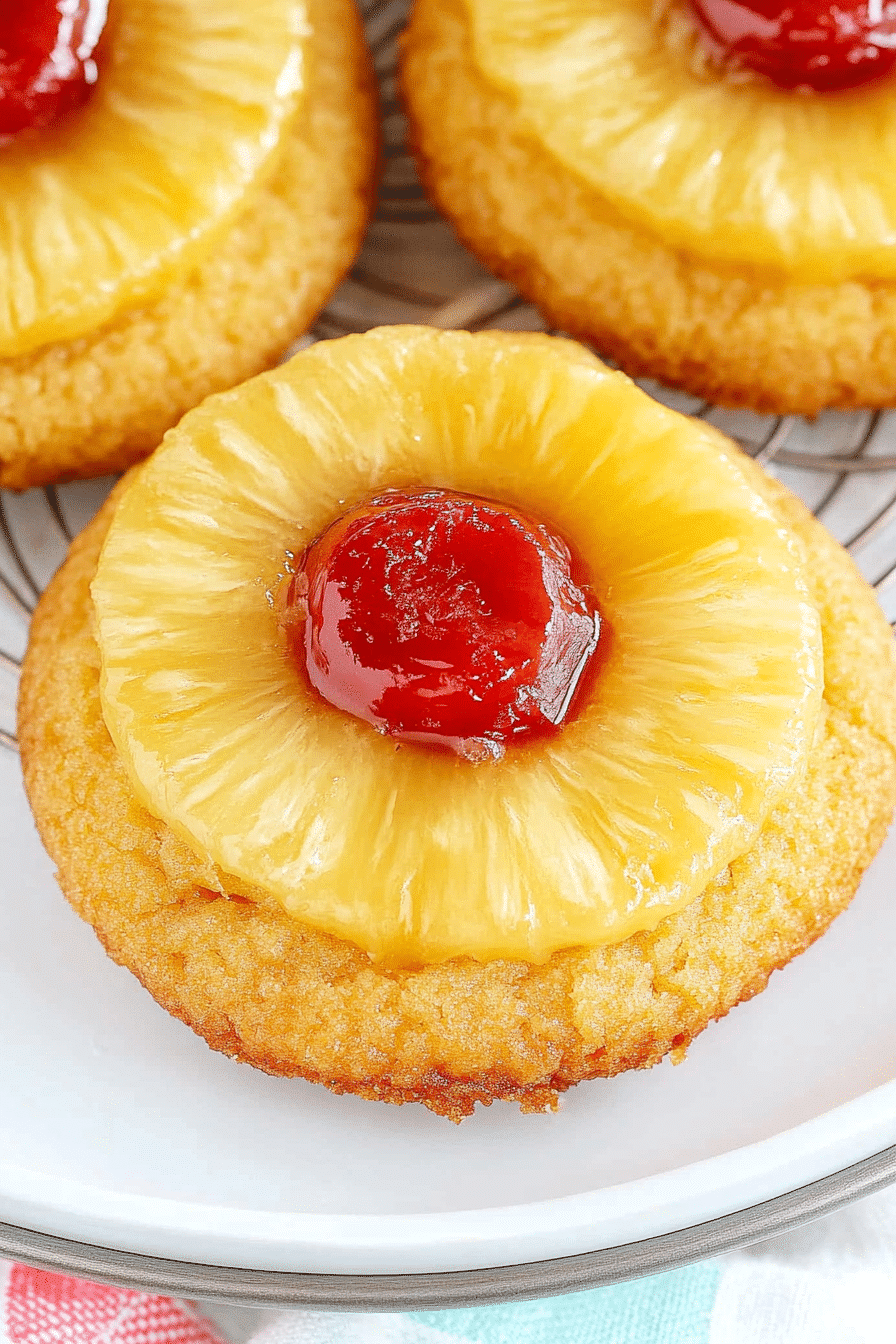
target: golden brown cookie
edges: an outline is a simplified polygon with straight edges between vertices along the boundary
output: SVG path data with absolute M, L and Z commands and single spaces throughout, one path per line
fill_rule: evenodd
M 668 244 L 661 235 L 631 222 L 585 182 L 562 166 L 529 132 L 512 96 L 483 77 L 472 57 L 468 16 L 463 0 L 416 0 L 403 48 L 402 82 L 419 170 L 431 196 L 478 258 L 535 302 L 552 325 L 588 341 L 634 376 L 649 376 L 719 402 L 781 413 L 814 414 L 826 407 L 884 407 L 896 404 L 896 283 L 856 278 L 833 283 L 809 283 L 765 267 L 725 265 Z
M 456 1120 L 496 1098 L 517 1100 L 526 1111 L 551 1107 L 559 1093 L 580 1080 L 653 1064 L 685 1047 L 708 1023 L 763 988 L 771 972 L 808 947 L 848 903 L 886 830 L 896 799 L 896 654 L 890 630 L 848 556 L 790 493 L 747 463 L 752 482 L 802 544 L 825 640 L 823 713 L 806 774 L 775 809 L 752 848 L 729 866 L 691 906 L 617 945 L 557 952 L 542 966 L 504 959 L 482 964 L 465 957 L 410 971 L 382 968 L 351 943 L 302 925 L 260 890 L 236 883 L 225 897 L 216 890 L 217 874 L 138 802 L 102 719 L 90 584 L 115 506 L 114 497 L 77 541 L 37 610 L 22 679 L 18 725 L 26 785 L 42 837 L 59 869 L 61 887 L 78 913 L 93 925 L 111 957 L 132 970 L 160 1003 L 223 1052 L 277 1075 L 302 1076 L 335 1090 L 395 1102 L 416 1100 Z
M 211 257 L 170 287 L 161 299 L 124 313 L 91 335 L 0 361 L 0 485 L 12 489 L 120 471 L 152 450 L 169 427 L 210 392 L 230 386 L 275 363 L 290 344 L 306 330 L 349 267 L 360 244 L 372 201 L 377 146 L 376 101 L 369 57 L 353 0 L 312 0 L 306 92 L 294 126 L 287 135 L 274 175 L 253 190 Z

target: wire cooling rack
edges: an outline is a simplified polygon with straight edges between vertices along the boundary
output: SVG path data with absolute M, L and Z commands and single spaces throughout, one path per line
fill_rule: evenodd
M 361 6 L 380 84 L 383 125 L 383 173 L 376 209 L 361 253 L 349 276 L 300 346 L 386 323 L 423 323 L 444 328 L 546 330 L 537 312 L 509 286 L 487 274 L 460 245 L 424 195 L 406 148 L 406 128 L 396 87 L 397 41 L 405 22 L 408 0 L 362 0 Z M 798 493 L 851 553 L 875 589 L 890 620 L 896 618 L 896 412 L 826 413 L 811 423 L 796 417 L 775 417 L 728 411 L 645 382 L 645 390 L 680 411 L 709 420 L 740 443 L 743 449 Z M 94 513 L 112 484 L 108 479 L 33 490 L 20 495 L 0 491 L 0 744 L 15 751 L 14 710 L 17 677 L 33 608 L 73 537 Z

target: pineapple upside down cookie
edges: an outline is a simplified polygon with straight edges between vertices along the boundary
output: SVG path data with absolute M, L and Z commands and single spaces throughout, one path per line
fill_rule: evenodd
M 537 304 L 552 325 L 588 341 L 633 376 L 650 376 L 719 402 L 781 413 L 814 414 L 825 408 L 896 405 L 896 6 L 856 0 L 834 7 L 826 0 L 660 0 L 416 0 L 403 47 L 402 82 L 419 169 L 434 201 L 481 260 Z
M 665 409 L 573 343 L 543 336 L 387 328 L 319 345 L 189 413 L 153 456 L 127 477 L 76 543 L 38 607 L 23 672 L 18 722 L 26 789 L 65 894 L 114 958 L 214 1047 L 268 1071 L 391 1102 L 417 1101 L 456 1120 L 498 1097 L 543 1110 L 574 1083 L 675 1057 L 711 1021 L 763 988 L 771 972 L 805 949 L 849 902 L 887 827 L 896 797 L 896 656 L 889 627 L 850 559 L 800 503 L 711 428 Z
M 310 324 L 351 263 L 361 240 L 372 200 L 377 141 L 375 92 L 369 59 L 353 0 L 108 0 L 47 0 L 29 0 L 0 17 L 0 486 L 17 488 L 122 470 L 151 451 L 183 413 L 209 395 L 271 366 Z

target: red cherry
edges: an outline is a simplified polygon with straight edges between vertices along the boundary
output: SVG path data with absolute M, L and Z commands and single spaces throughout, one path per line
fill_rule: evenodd
M 83 103 L 98 75 L 93 55 L 106 21 L 107 0 L 6 0 L 0 6 L 0 135 L 10 135 L 24 129 L 44 126 Z
M 820 0 L 703 0 L 690 0 L 709 44 L 720 55 L 762 74 L 782 88 L 806 86 L 824 93 L 855 87 L 888 73 L 896 60 L 896 0 L 844 0 L 836 4 Z
M 593 604 L 573 578 L 571 552 L 546 527 L 503 505 L 443 489 L 386 492 L 337 520 L 309 549 L 287 596 L 287 622 L 302 620 L 305 628 L 295 650 L 313 685 L 325 700 L 398 739 L 454 749 L 470 757 L 501 756 L 505 742 L 554 730 L 566 718 L 577 685 L 596 645 L 599 623 Z

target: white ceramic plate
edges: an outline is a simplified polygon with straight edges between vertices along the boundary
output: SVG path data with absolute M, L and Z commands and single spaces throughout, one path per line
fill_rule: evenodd
M 272 1079 L 214 1053 L 156 1005 L 128 973 L 113 965 L 61 897 L 30 817 L 15 755 L 3 751 L 0 764 L 0 1251 L 124 1281 L 265 1301 L 313 1301 L 344 1305 L 432 1305 L 547 1291 L 646 1272 L 741 1242 L 810 1216 L 896 1176 L 896 900 L 896 831 L 877 859 L 852 906 L 817 945 L 773 979 L 767 992 L 703 1033 L 683 1064 L 582 1085 L 568 1094 L 556 1115 L 523 1116 L 511 1105 L 497 1104 L 456 1127 L 416 1106 L 398 1108 L 330 1094 L 304 1082 Z M 101 482 L 0 500 L 0 522 L 39 589 L 64 553 L 65 535 L 87 520 L 108 486 Z M 0 607 L 0 647 L 16 654 L 25 637 L 23 617 L 7 604 Z M 896 425 L 883 425 L 870 451 L 889 451 Z M 16 565 L 0 554 L 0 570 L 16 578 Z M 14 682 L 6 684 L 7 720 Z M 856 499 L 843 520 L 858 518 Z
M 703 1034 L 683 1065 L 582 1085 L 567 1095 L 556 1115 L 524 1116 L 506 1103 L 479 1112 L 458 1128 L 414 1105 L 399 1108 L 331 1095 L 317 1086 L 267 1077 L 216 1054 L 159 1008 L 128 973 L 114 966 L 62 899 L 32 824 L 14 755 L 0 751 L 0 1253 L 137 1286 L 253 1302 L 371 1308 L 450 1305 L 562 1291 L 666 1268 L 780 1230 L 896 1178 L 896 835 L 891 836 L 852 906 L 820 943 L 772 980 L 767 992 Z M 460 251 L 415 188 L 389 83 L 404 0 L 369 0 L 369 31 L 383 79 L 388 149 L 379 212 L 358 267 L 317 327 L 323 337 L 382 321 L 430 320 L 440 325 L 535 325 L 537 316 Z M 744 415 L 720 417 L 724 428 L 785 464 L 805 453 L 861 454 L 869 470 L 843 476 L 804 468 L 782 472 L 844 540 L 854 538 L 869 577 L 883 575 L 896 555 L 896 540 L 877 518 L 896 496 L 896 476 L 872 460 L 896 452 L 896 421 L 861 415 L 821 418 L 815 428 Z M 101 483 L 0 500 L 0 572 L 12 580 L 24 601 L 0 601 L 0 726 L 11 730 L 15 669 L 2 660 L 23 650 L 26 608 L 64 555 L 65 537 L 88 519 L 107 486 Z
M 304 1082 L 272 1079 L 218 1055 L 156 1005 L 129 974 L 113 965 L 63 901 L 32 825 L 14 756 L 0 758 L 0 1221 L 45 1236 L 152 1257 L 239 1270 L 325 1275 L 410 1275 L 518 1266 L 648 1241 L 769 1202 L 896 1145 L 896 979 L 891 971 L 896 935 L 896 835 L 890 837 L 852 906 L 823 940 L 774 979 L 767 992 L 703 1033 L 682 1065 L 581 1085 L 566 1096 L 558 1114 L 525 1116 L 506 1103 L 481 1111 L 458 1128 L 414 1105 L 398 1108 L 330 1094 Z M 545 1272 L 533 1264 L 533 1291 Z
M 2 752 L 0 770 L 0 1252 L 122 1282 L 253 1301 L 365 1306 L 445 1305 L 569 1289 L 664 1268 L 778 1230 L 896 1178 L 896 832 L 869 871 L 852 906 L 817 945 L 773 979 L 766 992 L 702 1034 L 684 1064 L 582 1085 L 567 1095 L 558 1114 L 525 1116 L 506 1103 L 481 1111 L 458 1128 L 416 1106 L 398 1108 L 330 1094 L 306 1083 L 273 1079 L 218 1055 L 159 1008 L 128 973 L 113 965 L 63 901 L 33 827 L 14 754 Z M 0 499 L 0 567 L 29 601 L 64 555 L 65 535 L 86 522 L 108 486 L 101 482 Z M 844 537 L 864 530 L 896 491 L 893 473 L 872 471 L 832 489 L 830 477 L 805 471 L 798 482 Z M 858 441 L 870 459 L 896 448 L 896 416 L 869 426 L 868 418 L 834 417 L 807 432 L 806 450 L 851 452 Z M 0 604 L 0 651 L 21 652 L 26 620 L 9 602 Z M 871 577 L 893 559 L 893 533 L 875 531 L 859 548 Z M 0 697 L 0 720 L 11 726 L 12 675 Z

